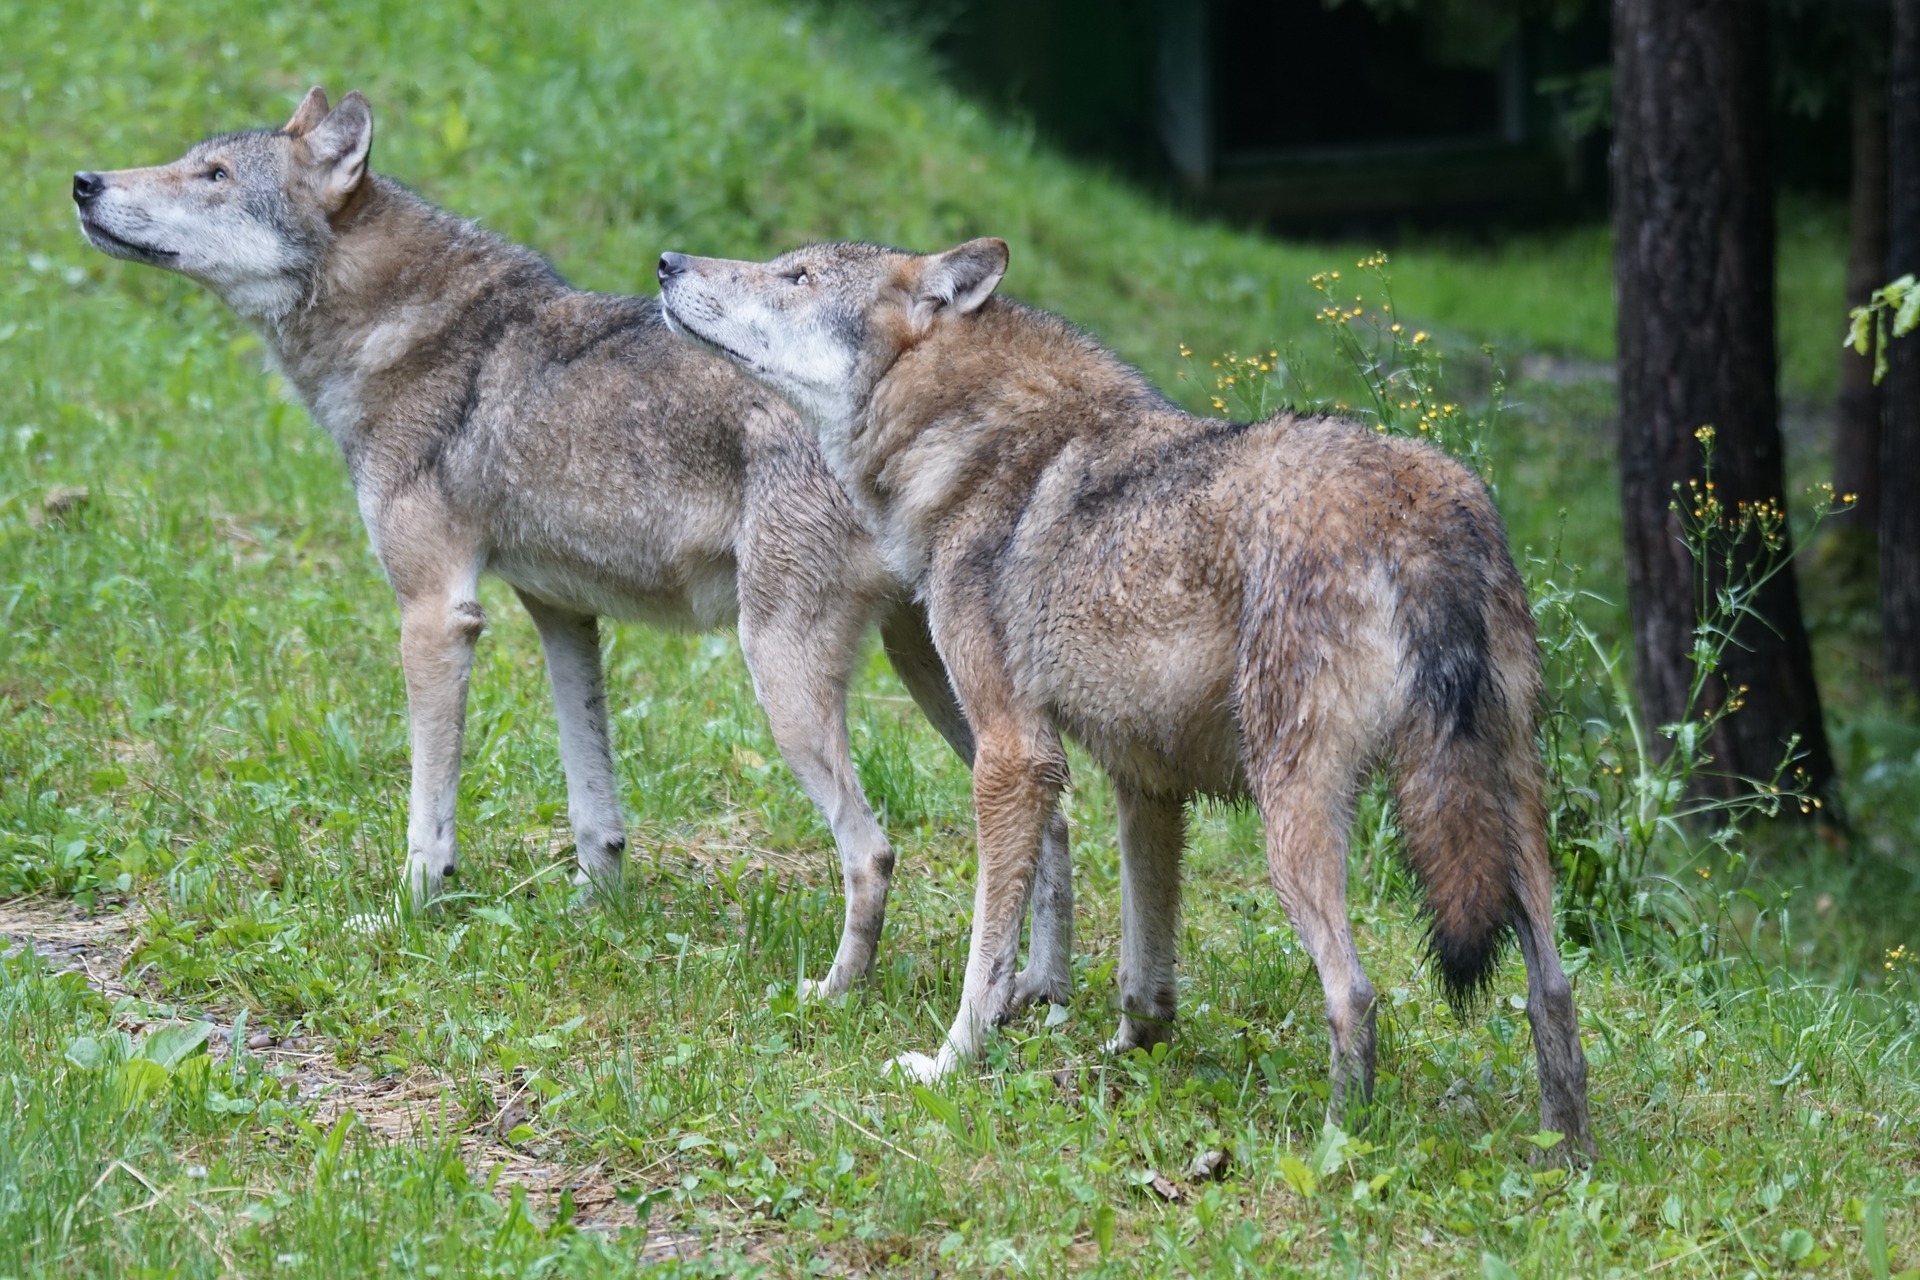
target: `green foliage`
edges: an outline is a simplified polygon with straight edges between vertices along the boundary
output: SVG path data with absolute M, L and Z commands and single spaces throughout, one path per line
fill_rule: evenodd
M 1889 339 L 1889 322 L 1892 337 L 1905 337 L 1920 323 L 1920 285 L 1911 273 L 1872 291 L 1868 303 L 1849 310 L 1849 325 L 1845 343 L 1861 356 L 1873 355 L 1874 363 L 1874 383 L 1879 384 L 1887 370 L 1886 350 Z
M 1792 803 L 1807 812 L 1825 803 L 1801 790 L 1790 743 L 1771 777 L 1732 780 L 1732 794 L 1702 794 L 1696 783 L 1711 769 L 1714 731 L 1744 704 L 1745 688 L 1716 699 L 1716 682 L 1737 629 L 1755 619 L 1753 602 L 1762 585 L 1788 566 L 1790 545 L 1806 545 L 1820 520 L 1845 506 L 1826 485 L 1817 490 L 1815 518 L 1791 540 L 1785 511 L 1773 504 L 1725 504 L 1718 495 L 1713 470 L 1714 428 L 1704 426 L 1695 434 L 1705 457 L 1704 477 L 1676 494 L 1673 506 L 1697 579 L 1692 672 L 1684 714 L 1672 725 L 1643 725 L 1618 642 L 1608 642 L 1583 612 L 1582 571 L 1556 550 L 1527 564 L 1550 696 L 1542 739 L 1548 765 L 1550 842 L 1562 875 L 1570 931 L 1577 941 L 1647 947 L 1677 963 L 1725 960 L 1746 945 L 1742 929 L 1760 924 L 1772 904 L 1761 904 L 1759 921 L 1734 906 L 1758 900 L 1740 888 L 1745 829 Z M 1356 261 L 1353 273 L 1326 269 L 1311 278 L 1325 302 L 1316 315 L 1325 336 L 1362 391 L 1353 403 L 1331 398 L 1293 372 L 1298 360 L 1282 360 L 1277 350 L 1245 358 L 1230 353 L 1212 362 L 1215 410 L 1248 417 L 1264 415 L 1286 399 L 1305 411 L 1338 413 L 1372 424 L 1378 431 L 1427 440 L 1473 467 L 1498 493 L 1491 443 L 1500 427 L 1508 387 L 1495 360 L 1485 396 L 1450 400 L 1445 353 L 1429 334 L 1399 319 L 1385 252 Z M 1708 881 L 1717 867 L 1733 888 L 1689 887 L 1665 873 L 1684 867 Z
M 1696 431 L 1705 460 L 1703 478 L 1677 490 L 1672 506 L 1695 571 L 1694 645 L 1688 656 L 1692 669 L 1682 716 L 1671 725 L 1644 725 L 1626 674 L 1621 644 L 1606 644 L 1579 612 L 1579 571 L 1552 557 L 1531 584 L 1553 698 L 1545 734 L 1552 787 L 1550 824 L 1575 911 L 1574 932 L 1587 940 L 1628 930 L 1687 958 L 1716 959 L 1745 944 L 1732 910 L 1735 896 L 1761 902 L 1739 892 L 1747 828 L 1791 804 L 1808 814 L 1825 800 L 1806 793 L 1791 742 L 1769 777 L 1721 779 L 1710 789 L 1698 785 L 1713 766 L 1712 741 L 1719 726 L 1745 705 L 1746 687 L 1717 693 L 1717 682 L 1737 630 L 1757 619 L 1753 603 L 1763 584 L 1788 567 L 1791 545 L 1805 545 L 1818 522 L 1841 508 L 1828 485 L 1819 492 L 1812 525 L 1790 542 L 1786 513 L 1774 504 L 1726 504 L 1718 497 L 1713 470 L 1714 428 Z M 1685 888 L 1663 872 L 1683 867 L 1707 881 L 1720 870 L 1735 888 Z
M 925 54 L 849 9 L 761 3 L 423 6 L 0 5 L 0 144 L 18 180 L 0 193 L 0 894 L 11 935 L 69 907 L 129 918 L 133 936 L 83 957 L 116 996 L 26 954 L 0 963 L 0 1272 L 24 1276 L 793 1274 L 835 1268 L 873 1273 L 1486 1274 L 1490 1258 L 1522 1275 L 1900 1270 L 1920 1260 L 1916 1182 L 1897 1145 L 1915 1113 L 1916 969 L 1889 937 L 1857 991 L 1765 964 L 1745 969 L 1603 940 L 1570 953 L 1588 1038 L 1602 1163 L 1576 1172 L 1534 1167 L 1533 1072 L 1517 964 L 1503 971 L 1487 1013 L 1464 1027 L 1430 994 L 1389 803 L 1366 794 L 1351 878 L 1364 958 L 1382 994 L 1380 1107 L 1364 1132 L 1328 1137 L 1319 984 L 1265 883 L 1255 816 L 1200 807 L 1188 861 L 1179 1039 L 1148 1054 L 1108 1057 L 1119 899 L 1112 797 L 1077 757 L 1075 1002 L 1004 1028 L 983 1067 L 918 1096 L 877 1071 L 892 1053 L 929 1046 L 957 1001 L 972 885 L 969 779 L 875 657 L 850 707 L 857 762 L 901 854 L 879 975 L 844 1006 L 799 1005 L 794 982 L 829 959 L 841 911 L 828 836 L 778 760 L 732 639 L 608 628 L 609 701 L 635 856 L 631 883 L 604 910 L 576 911 L 566 888 L 564 790 L 535 636 L 505 590 L 482 584 L 491 625 L 476 662 L 462 793 L 463 891 L 445 911 L 368 936 L 350 922 L 389 904 L 405 839 L 406 730 L 395 617 L 333 448 L 262 368 L 258 344 L 194 286 L 94 254 L 72 229 L 67 173 L 165 159 L 201 133 L 283 118 L 311 82 L 368 90 L 378 117 L 375 165 L 545 251 L 585 285 L 640 288 L 661 248 L 749 255 L 840 234 L 928 246 L 990 232 L 1015 243 L 1014 293 L 1084 321 L 1198 408 L 1216 394 L 1176 350 L 1260 352 L 1259 404 L 1338 402 L 1409 434 L 1475 423 L 1511 527 L 1536 543 L 1566 506 L 1567 558 L 1588 566 L 1568 607 L 1606 638 L 1611 499 L 1593 443 L 1611 409 L 1588 387 L 1527 389 L 1492 415 L 1476 341 L 1601 361 L 1611 349 L 1604 233 L 1582 228 L 1491 247 L 1412 243 L 1396 253 L 1394 307 L 1410 346 L 1374 349 L 1377 403 L 1338 331 L 1318 338 L 1311 273 L 1333 254 L 1182 220 L 941 89 Z M 1911 727 L 1888 718 L 1847 738 L 1889 858 L 1920 840 Z M 1783 342 L 1830 363 L 1836 239 L 1809 232 L 1783 266 Z M 1226 1156 L 1217 1176 L 1184 1174 L 1203 1152 Z

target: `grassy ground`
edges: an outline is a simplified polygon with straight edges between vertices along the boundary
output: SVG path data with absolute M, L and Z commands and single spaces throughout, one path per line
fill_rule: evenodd
M 395 618 L 331 445 L 262 369 L 258 344 L 191 285 L 94 255 L 70 225 L 70 171 L 160 161 L 205 132 L 283 118 L 309 82 L 366 89 L 379 113 L 375 165 L 547 252 L 581 284 L 640 288 L 660 248 L 742 255 L 841 234 L 927 246 L 991 231 L 1014 243 L 1013 292 L 1078 317 L 1199 405 L 1178 353 L 1284 349 L 1300 381 L 1341 395 L 1308 276 L 1358 257 L 1355 246 L 1288 246 L 1177 220 L 937 88 L 922 55 L 842 14 L 751 2 L 433 9 L 387 3 L 239 11 L 204 2 L 116 8 L 0 3 L 0 148 L 16 176 L 0 207 L 0 931 L 35 944 L 0 969 L 0 1274 L 617 1274 L 655 1263 L 701 1272 L 833 1270 L 1461 1275 L 1883 1273 L 1919 1263 L 1915 971 L 1884 956 L 1912 915 L 1866 910 L 1859 867 L 1915 865 L 1914 727 L 1858 697 L 1844 724 L 1863 824 L 1853 852 L 1813 865 L 1839 889 L 1826 909 L 1796 897 L 1777 955 L 1817 938 L 1824 969 L 1575 948 L 1602 1160 L 1575 1175 L 1530 1167 L 1532 1074 L 1516 964 L 1488 1010 L 1463 1025 L 1432 1000 L 1389 825 L 1371 809 L 1355 854 L 1355 910 L 1383 1008 L 1382 1109 L 1361 1142 L 1320 1131 L 1325 1052 L 1316 981 L 1262 882 L 1255 821 L 1244 813 L 1206 811 L 1190 858 L 1181 1038 L 1155 1058 L 1106 1060 L 1118 899 L 1111 803 L 1090 769 L 1078 768 L 1076 1002 L 1060 1017 L 1027 1017 L 996 1040 L 987 1067 L 932 1092 L 901 1089 L 874 1068 L 901 1049 L 929 1049 L 956 1001 L 972 869 L 966 781 L 875 660 L 853 712 L 859 767 L 903 858 L 880 977 L 861 1001 L 798 1009 L 793 979 L 823 967 L 839 925 L 828 838 L 774 753 L 732 640 L 616 628 L 607 649 L 636 866 L 626 893 L 602 912 L 569 909 L 562 784 L 534 633 L 496 583 L 482 589 L 494 625 L 476 666 L 462 802 L 464 898 L 374 944 L 342 926 L 389 895 L 404 846 L 405 731 Z M 1492 443 L 1516 542 L 1544 547 L 1560 528 L 1593 583 L 1616 576 L 1604 387 L 1577 376 L 1607 349 L 1605 241 L 1580 230 L 1489 249 L 1413 244 L 1395 257 L 1401 312 L 1456 346 L 1468 388 L 1475 342 L 1552 355 Z M 1788 388 L 1807 398 L 1826 388 L 1839 255 L 1812 213 L 1782 262 Z M 1187 1175 L 1196 1156 L 1227 1153 L 1219 1181 Z

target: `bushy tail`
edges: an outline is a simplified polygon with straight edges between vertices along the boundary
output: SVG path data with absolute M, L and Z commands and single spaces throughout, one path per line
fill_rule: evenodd
M 1406 854 L 1424 888 L 1430 917 L 1429 942 L 1443 993 L 1457 1011 L 1468 1011 L 1493 980 L 1519 910 L 1514 885 L 1522 823 L 1538 812 L 1540 773 L 1533 733 L 1539 679 L 1532 625 L 1517 575 L 1504 554 L 1472 566 L 1476 572 L 1444 574 L 1414 583 L 1402 602 L 1403 635 L 1413 670 L 1412 697 L 1400 714 L 1394 736 L 1394 765 Z

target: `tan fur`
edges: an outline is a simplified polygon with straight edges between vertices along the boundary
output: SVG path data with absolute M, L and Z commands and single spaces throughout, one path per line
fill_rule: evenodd
M 1267 822 L 1269 877 L 1323 979 L 1332 1042 L 1333 1114 L 1371 1094 L 1375 996 L 1354 947 L 1344 898 L 1354 791 L 1374 764 L 1386 763 L 1399 789 L 1409 856 L 1427 886 L 1438 970 L 1450 993 L 1464 1001 L 1490 975 L 1502 935 L 1517 925 L 1530 972 L 1545 1124 L 1589 1150 L 1584 1067 L 1569 988 L 1555 953 L 1533 731 L 1539 681 L 1530 614 L 1494 508 L 1473 476 L 1437 450 L 1346 422 L 1284 414 L 1254 425 L 1199 419 L 1172 406 L 1137 373 L 1060 319 L 990 296 L 1008 261 L 1000 241 L 978 241 L 929 257 L 864 246 L 813 246 L 762 264 L 663 256 L 663 302 L 677 330 L 736 361 L 807 415 L 836 474 L 869 518 L 888 563 L 911 572 L 975 735 L 980 878 L 963 1004 L 938 1058 L 908 1055 L 901 1065 L 930 1078 L 976 1052 L 982 1030 L 1006 1016 L 1019 906 L 1035 874 L 1041 820 L 1065 780 L 1059 734 L 1077 738 L 1113 777 L 1121 819 L 1123 906 L 1120 1048 L 1163 1038 L 1174 1011 L 1173 937 L 1184 802 L 1196 793 L 1252 797 Z
M 905 685 L 958 753 L 971 757 L 972 740 L 918 609 L 905 599 L 807 431 L 786 406 L 727 366 L 672 339 L 654 301 L 571 289 L 542 260 L 367 170 L 374 120 L 364 96 L 350 92 L 334 108 L 316 87 L 282 130 L 252 130 L 208 139 L 165 167 L 74 175 L 81 230 L 107 254 L 180 272 L 209 286 L 259 331 L 274 361 L 342 450 L 371 541 L 398 600 L 412 741 L 412 776 L 405 883 L 414 903 L 431 902 L 458 864 L 455 816 L 469 669 L 485 621 L 474 593 L 483 572 L 511 583 L 539 631 L 555 703 L 580 886 L 597 892 L 621 876 L 627 839 L 610 745 L 597 620 L 602 616 L 706 630 L 738 620 L 742 648 L 780 751 L 830 827 L 840 851 L 847 906 L 839 947 L 824 980 L 804 990 L 838 995 L 872 969 L 895 857 L 858 784 L 845 723 L 847 684 L 865 628 L 875 620 Z M 1071 906 L 1063 820 L 1047 823 L 1051 892 L 1037 903 L 1032 963 L 1019 988 L 1026 998 L 1065 999 Z

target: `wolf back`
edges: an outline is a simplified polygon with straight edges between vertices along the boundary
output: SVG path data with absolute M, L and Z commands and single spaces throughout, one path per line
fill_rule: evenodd
M 1121 851 L 1120 1049 L 1165 1039 L 1175 1010 L 1174 947 L 1186 800 L 1198 793 L 1250 794 L 1266 821 L 1268 875 L 1322 978 L 1332 1043 L 1331 1115 L 1370 1098 L 1374 1070 L 1375 996 L 1353 942 L 1344 893 L 1354 795 L 1372 765 L 1384 762 L 1396 789 L 1408 856 L 1426 886 L 1436 967 L 1447 993 L 1464 1003 L 1491 975 L 1502 937 L 1516 930 L 1527 963 L 1546 1126 L 1589 1148 L 1584 1062 L 1570 988 L 1555 950 L 1535 726 L 1540 676 L 1530 613 L 1491 501 L 1469 472 L 1436 450 L 1349 422 L 1284 414 L 1253 425 L 1200 419 L 1174 408 L 1139 374 L 1065 321 L 994 295 L 1008 260 L 1004 242 L 982 239 L 930 256 L 865 245 L 814 245 L 764 264 L 663 255 L 658 268 L 670 324 L 788 398 L 817 431 L 830 466 L 867 511 L 888 562 L 912 575 L 978 742 L 975 775 L 980 867 L 972 943 L 959 1011 L 938 1054 L 896 1060 L 910 1075 L 932 1079 L 978 1052 L 983 1030 L 1004 1019 L 1020 901 L 1035 873 L 1041 817 L 1066 780 L 1060 733 L 1079 739 L 1114 779 Z

